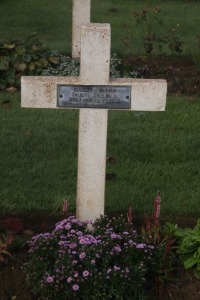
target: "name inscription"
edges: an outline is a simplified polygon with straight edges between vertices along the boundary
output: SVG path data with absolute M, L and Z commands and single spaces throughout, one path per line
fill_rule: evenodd
M 131 106 L 131 86 L 84 86 L 58 85 L 57 96 L 57 107 L 86 108 L 92 108 L 123 109 L 129 109 Z

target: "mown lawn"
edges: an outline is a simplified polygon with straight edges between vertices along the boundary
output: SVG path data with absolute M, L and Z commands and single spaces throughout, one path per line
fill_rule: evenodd
M 164 215 L 172 215 L 181 214 L 193 216 L 198 216 L 200 212 L 199 200 L 200 188 L 200 141 L 199 137 L 200 129 L 200 124 L 199 120 L 200 108 L 199 98 L 194 98 L 192 102 L 189 97 L 168 97 L 166 112 L 152 112 L 146 113 L 113 111 L 109 113 L 108 135 L 107 156 L 112 156 L 116 158 L 115 163 L 107 165 L 107 172 L 116 174 L 116 178 L 106 181 L 106 211 L 125 211 L 129 205 L 133 206 L 134 211 L 141 212 L 151 211 L 155 194 L 159 189 L 162 197 L 162 211 Z M 44 211 L 53 212 L 60 211 L 64 198 L 69 200 L 70 210 L 74 210 L 76 193 L 77 159 L 78 115 L 78 110 L 67 110 L 63 111 L 42 109 L 20 109 L 20 94 L 0 93 L 0 138 L 1 142 L 0 153 L 1 158 L 0 165 L 1 172 L 0 189 L 0 209 L 1 213 Z M 4 101 L 10 101 L 10 108 L 1 103 Z

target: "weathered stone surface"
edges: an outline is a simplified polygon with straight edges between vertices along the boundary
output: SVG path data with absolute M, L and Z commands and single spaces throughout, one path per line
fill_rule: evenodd
M 51 77 L 43 76 L 45 77 L 37 76 L 27 76 L 21 78 L 22 88 L 21 87 L 22 96 L 21 107 L 44 108 L 65 109 L 67 108 L 63 108 L 57 107 L 57 85 L 60 84 L 65 85 L 63 84 L 70 85 L 72 84 L 77 85 L 84 84 L 79 77 Z M 119 79 L 115 78 L 111 78 L 109 82 L 109 86 L 116 85 L 127 85 L 132 87 L 131 96 L 131 110 L 136 111 L 164 111 L 165 109 L 166 103 L 167 85 L 165 80 L 157 79 L 135 79 L 121 78 Z
M 92 0 L 73 0 L 72 20 L 72 57 L 75 58 L 79 58 L 80 56 L 81 42 L 81 25 L 90 22 L 91 1 Z

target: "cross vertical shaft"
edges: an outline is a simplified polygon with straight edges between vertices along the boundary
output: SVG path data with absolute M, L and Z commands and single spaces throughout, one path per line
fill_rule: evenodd
M 75 58 L 79 58 L 80 56 L 80 50 L 81 30 L 81 25 L 90 22 L 90 16 L 91 4 L 91 0 L 73 0 L 72 17 L 72 57 Z
M 77 194 L 77 217 L 83 220 L 95 219 L 104 213 L 105 180 L 107 132 L 107 109 L 80 109 L 79 116 L 79 135 L 78 158 L 78 171 Z M 96 26 L 94 31 L 94 26 L 86 24 L 88 26 L 82 26 L 81 37 L 81 82 L 86 85 L 91 85 L 97 83 L 100 85 L 108 84 L 109 80 L 110 52 L 110 26 L 107 24 Z

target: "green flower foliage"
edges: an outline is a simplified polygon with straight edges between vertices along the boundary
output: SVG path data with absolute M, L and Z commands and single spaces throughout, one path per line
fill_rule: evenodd
M 179 244 L 177 252 L 180 254 L 180 257 L 183 262 L 184 268 L 187 269 L 194 268 L 194 274 L 196 278 L 200 279 L 200 219 L 199 219 L 196 226 L 192 230 L 191 228 L 185 229 L 181 229 L 181 228 L 176 231 L 175 234 L 179 239 Z

